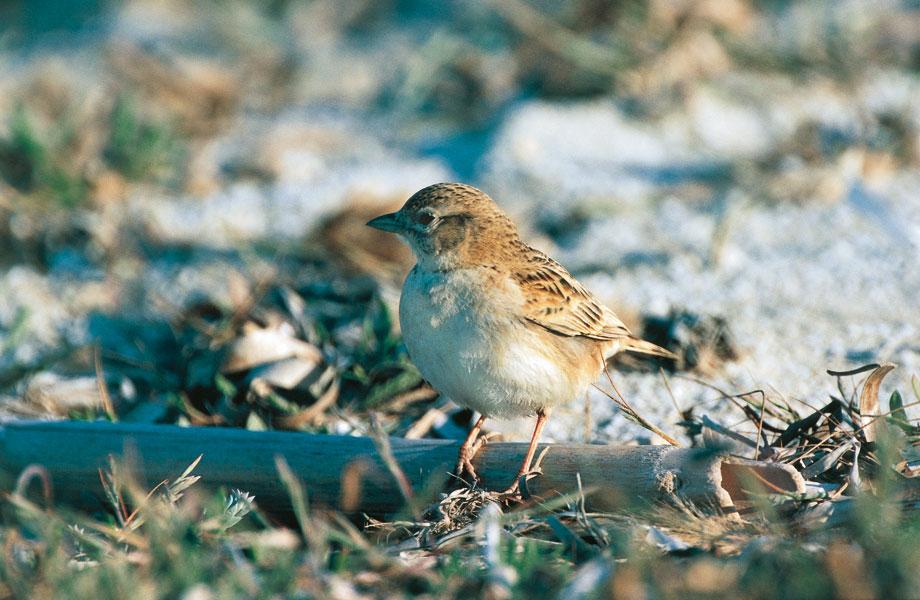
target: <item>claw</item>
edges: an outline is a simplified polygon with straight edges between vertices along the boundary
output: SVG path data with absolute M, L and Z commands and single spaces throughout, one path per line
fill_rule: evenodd
M 543 474 L 542 467 L 542 463 L 549 449 L 548 446 L 542 450 L 533 463 L 528 469 L 519 471 L 512 485 L 500 494 L 507 499 L 516 499 L 521 501 L 528 500 L 530 496 L 526 486 L 528 480 L 536 476 Z
M 486 417 L 482 416 L 478 420 L 461 446 L 459 450 L 458 461 L 455 469 L 455 473 L 459 479 L 464 479 L 464 474 L 468 474 L 474 486 L 478 483 L 479 478 L 472 463 L 472 458 L 474 458 L 483 445 L 488 441 L 489 434 L 480 436 L 479 432 Z
M 470 459 L 475 455 L 477 448 L 470 448 L 462 447 L 461 449 L 459 458 L 455 469 L 455 473 L 459 478 L 463 479 L 465 475 L 468 475 L 474 485 L 480 480 Z
M 479 483 L 479 477 L 470 459 L 465 457 L 461 462 L 458 475 L 463 479 L 464 473 L 468 475 L 472 482 L 474 486 Z

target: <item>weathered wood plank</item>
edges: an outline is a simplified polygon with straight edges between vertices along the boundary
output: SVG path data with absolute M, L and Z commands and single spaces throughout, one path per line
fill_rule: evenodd
M 281 455 L 300 478 L 314 503 L 340 508 L 343 472 L 360 463 L 361 494 L 350 511 L 381 515 L 399 510 L 403 502 L 396 483 L 383 465 L 370 438 L 272 431 L 264 432 L 217 428 L 181 428 L 177 426 L 74 422 L 12 422 L 0 426 L 0 468 L 14 476 L 30 464 L 44 465 L 52 478 L 55 500 L 89 506 L 96 502 L 100 491 L 98 468 L 107 464 L 109 455 L 133 458 L 147 486 L 176 476 L 200 454 L 204 456 L 196 471 L 205 485 L 237 487 L 255 495 L 260 506 L 269 511 L 288 511 L 289 500 L 276 472 L 275 457 Z M 543 463 L 543 474 L 530 482 L 532 493 L 546 497 L 576 490 L 576 474 L 580 474 L 584 488 L 598 489 L 587 498 L 588 510 L 611 510 L 637 498 L 649 501 L 671 500 L 677 496 L 703 506 L 729 508 L 744 496 L 741 486 L 751 472 L 784 491 L 804 492 L 804 482 L 791 467 L 761 463 L 736 464 L 708 450 L 684 449 L 665 446 L 620 447 L 616 446 L 553 444 Z M 435 478 L 444 479 L 455 461 L 459 442 L 443 440 L 410 440 L 391 438 L 392 452 L 416 491 Z M 492 443 L 484 447 L 474 462 L 486 488 L 502 489 L 509 484 L 527 446 L 521 443 Z

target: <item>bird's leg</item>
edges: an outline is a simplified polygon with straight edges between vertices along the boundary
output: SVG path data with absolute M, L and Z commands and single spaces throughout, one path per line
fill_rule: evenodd
M 520 479 L 530 472 L 533 459 L 536 452 L 538 442 L 543 428 L 548 418 L 550 413 L 549 409 L 542 409 L 537 412 L 537 419 L 528 449 L 523 462 L 511 486 L 502 493 L 508 495 L 513 495 L 517 493 L 519 487 Z
M 494 438 L 501 438 L 502 434 L 499 432 L 494 432 L 481 433 L 473 444 L 469 454 L 471 459 L 476 456 L 481 448 Z
M 486 418 L 483 414 L 476 422 L 460 447 L 458 457 L 458 462 L 454 471 L 458 477 L 463 478 L 464 473 L 468 473 L 475 484 L 478 480 L 478 476 L 473 466 L 471 461 L 485 441 L 480 438 L 479 433 Z

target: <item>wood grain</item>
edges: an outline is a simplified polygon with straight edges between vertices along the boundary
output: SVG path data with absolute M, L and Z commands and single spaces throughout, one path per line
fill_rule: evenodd
M 383 515 L 399 511 L 403 501 L 395 480 L 382 463 L 371 438 L 272 431 L 258 432 L 234 429 L 83 422 L 10 422 L 0 427 L 0 468 L 4 470 L 3 485 L 8 490 L 18 474 L 30 465 L 42 465 L 51 476 L 55 501 L 97 508 L 100 489 L 98 468 L 108 464 L 109 456 L 128 458 L 136 465 L 139 476 L 147 486 L 178 476 L 199 454 L 204 456 L 195 472 L 202 477 L 200 485 L 242 489 L 255 495 L 258 505 L 269 512 L 287 512 L 291 506 L 276 471 L 275 456 L 282 456 L 303 483 L 313 504 L 342 509 L 343 478 L 352 481 L 346 494 L 347 512 Z M 588 511 L 615 510 L 637 500 L 647 502 L 687 499 L 705 509 L 731 510 L 754 481 L 768 481 L 767 488 L 803 493 L 804 481 L 790 466 L 745 461 L 735 462 L 709 450 L 653 446 L 620 447 L 616 446 L 553 444 L 542 465 L 543 473 L 528 484 L 532 494 L 546 498 L 576 490 L 578 473 L 585 488 L 594 490 L 587 496 Z M 459 442 L 444 440 L 411 440 L 391 438 L 392 453 L 416 491 L 444 481 L 455 460 Z M 474 462 L 486 488 L 505 489 L 527 447 L 521 443 L 494 443 L 486 445 Z

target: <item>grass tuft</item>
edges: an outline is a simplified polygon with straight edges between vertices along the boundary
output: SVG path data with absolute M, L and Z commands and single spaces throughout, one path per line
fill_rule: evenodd
M 134 102 L 128 96 L 122 95 L 116 100 L 109 119 L 109 136 L 107 145 L 103 152 L 104 159 L 116 170 L 130 180 L 161 180 L 168 177 L 178 169 L 184 154 L 182 145 L 173 130 L 165 125 L 144 118 L 140 115 Z

